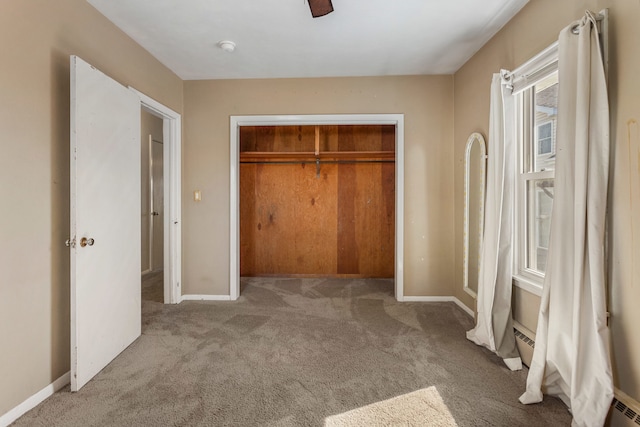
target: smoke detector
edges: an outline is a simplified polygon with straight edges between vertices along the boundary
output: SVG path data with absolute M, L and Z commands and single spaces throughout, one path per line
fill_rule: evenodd
M 232 41 L 226 40 L 224 40 L 217 43 L 218 47 L 219 47 L 226 52 L 230 53 L 234 51 L 236 46 L 236 44 Z

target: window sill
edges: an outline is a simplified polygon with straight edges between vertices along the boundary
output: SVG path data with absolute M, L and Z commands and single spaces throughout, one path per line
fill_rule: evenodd
M 542 282 L 538 281 L 525 277 L 521 275 L 513 275 L 513 285 L 528 292 L 541 297 L 542 295 L 543 286 Z

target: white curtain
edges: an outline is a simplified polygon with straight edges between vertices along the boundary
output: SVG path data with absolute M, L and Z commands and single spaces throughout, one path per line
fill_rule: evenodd
M 512 236 L 516 157 L 515 156 L 514 123 L 514 100 L 510 88 L 500 74 L 494 74 L 491 89 L 490 120 L 488 151 L 487 186 L 484 233 L 479 274 L 477 308 L 478 316 L 475 328 L 467 332 L 467 338 L 475 343 L 486 347 L 500 356 L 511 370 L 520 370 L 522 365 L 515 341 L 511 307 L 512 285 Z
M 542 400 L 542 392 L 560 397 L 569 407 L 573 415 L 573 426 L 603 426 L 613 395 L 609 348 L 609 338 L 606 315 L 605 264 L 604 252 L 609 160 L 609 113 L 605 77 L 595 18 L 588 11 L 584 19 L 567 27 L 559 35 L 559 82 L 555 185 L 555 192 L 547 267 L 539 316 L 534 354 L 527 381 L 526 391 L 520 398 L 521 403 L 534 403 Z

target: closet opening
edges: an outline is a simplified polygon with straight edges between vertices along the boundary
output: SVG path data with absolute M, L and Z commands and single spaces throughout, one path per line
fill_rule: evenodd
M 240 294 L 239 277 L 324 278 L 368 279 L 373 278 L 394 279 L 396 299 L 401 300 L 402 221 L 398 221 L 401 180 L 402 155 L 400 116 L 396 115 L 390 120 L 374 115 L 367 122 L 319 123 L 307 122 L 289 123 L 251 123 L 249 117 L 246 123 L 234 125 L 232 116 L 232 155 L 237 154 L 232 166 L 232 240 L 236 236 L 236 251 L 232 247 L 231 299 L 236 299 Z M 237 199 L 233 201 L 234 189 Z

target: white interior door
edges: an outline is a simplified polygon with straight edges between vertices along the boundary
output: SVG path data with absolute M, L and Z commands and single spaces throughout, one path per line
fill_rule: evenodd
M 140 273 L 141 269 L 140 216 L 140 100 L 137 95 L 79 58 L 72 55 L 71 60 L 71 322 L 71 391 L 77 391 L 138 337 L 141 332 L 141 304 Z
M 151 215 L 152 221 L 152 229 L 151 233 L 152 239 L 152 243 L 150 248 L 151 254 L 151 270 L 158 271 L 163 269 L 164 229 L 164 193 L 163 170 L 163 143 L 155 140 L 151 139 L 150 146 L 150 168 L 151 182 L 152 204 L 152 211 Z

